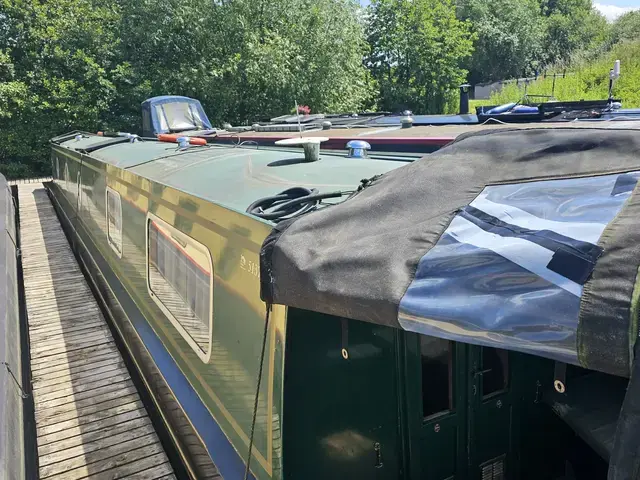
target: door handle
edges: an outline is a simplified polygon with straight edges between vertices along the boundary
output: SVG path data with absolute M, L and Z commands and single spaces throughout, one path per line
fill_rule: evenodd
M 379 442 L 375 442 L 374 445 L 374 450 L 376 457 L 376 464 L 373 466 L 376 468 L 382 468 L 383 466 L 381 448 L 381 446 Z
M 474 372 L 474 377 L 476 377 L 483 374 L 491 372 L 494 369 L 485 369 L 487 370 L 482 370 Z

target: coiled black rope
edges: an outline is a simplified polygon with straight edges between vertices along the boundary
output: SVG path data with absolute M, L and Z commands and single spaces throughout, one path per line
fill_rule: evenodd
M 302 187 L 294 187 L 284 191 L 277 195 L 262 198 L 252 203 L 246 210 L 246 212 L 258 217 L 276 222 L 295 217 L 316 209 L 320 204 L 322 200 L 332 198 L 338 198 L 353 192 L 339 192 L 320 193 L 315 189 L 309 189 Z

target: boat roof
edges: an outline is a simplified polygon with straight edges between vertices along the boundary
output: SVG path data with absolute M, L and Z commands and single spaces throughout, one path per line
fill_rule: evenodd
M 253 202 L 260 198 L 277 194 L 291 187 L 317 188 L 321 193 L 336 191 L 353 191 L 363 179 L 384 173 L 399 167 L 418 156 L 383 156 L 363 159 L 347 157 L 346 152 L 322 153 L 317 162 L 305 162 L 301 148 L 258 148 L 254 145 L 237 146 L 208 145 L 191 147 L 185 151 L 178 150 L 177 144 L 157 141 L 136 141 L 106 146 L 90 152 L 90 156 L 111 165 L 122 168 L 161 184 L 242 212 Z M 60 146 L 81 152 L 92 149 L 108 141 L 103 137 L 85 133 L 81 138 L 60 142 Z

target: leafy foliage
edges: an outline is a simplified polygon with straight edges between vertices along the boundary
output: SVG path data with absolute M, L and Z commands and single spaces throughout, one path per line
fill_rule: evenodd
M 498 80 L 526 75 L 534 71 L 540 62 L 544 29 L 544 22 L 539 10 L 538 0 L 497 0 L 490 2 L 483 0 L 464 0 L 459 10 L 459 16 L 470 21 L 477 36 L 474 53 L 469 62 L 469 80 L 473 83 Z
M 640 108 L 640 91 L 638 87 L 640 83 L 640 41 L 619 43 L 611 51 L 600 57 L 597 61 L 575 62 L 565 78 L 556 78 L 555 97 L 559 100 L 571 100 L 582 99 L 589 100 L 604 99 L 608 98 L 609 72 L 617 58 L 621 60 L 622 70 L 622 75 L 615 85 L 614 90 L 614 97 L 623 99 L 623 107 L 628 108 Z M 492 96 L 491 99 L 481 103 L 494 105 L 508 103 L 522 99 L 524 92 L 522 85 L 511 84 Z M 553 79 L 541 77 L 536 81 L 530 83 L 527 88 L 527 94 L 551 95 Z
M 249 123 L 293 111 L 296 102 L 315 112 L 345 112 L 369 109 L 431 113 L 454 112 L 457 106 L 457 86 L 466 81 L 483 82 L 567 67 L 576 74 L 558 83 L 557 94 L 560 98 L 600 98 L 606 93 L 607 71 L 614 56 L 622 58 L 624 74 L 617 87 L 627 106 L 640 104 L 633 86 L 639 82 L 636 72 L 638 53 L 633 43 L 640 37 L 640 12 L 624 14 L 612 28 L 593 8 L 590 0 L 373 0 L 365 10 L 354 0 L 0 0 L 0 172 L 10 177 L 48 174 L 48 138 L 73 129 L 139 131 L 140 103 L 151 96 L 165 94 L 187 95 L 200 99 L 213 122 Z M 550 93 L 549 81 L 542 80 L 531 86 L 530 92 Z M 519 98 L 523 93 L 514 86 L 503 91 L 501 98 Z
M 409 108 L 422 113 L 438 113 L 443 111 L 451 95 L 455 95 L 456 89 L 465 80 L 466 72 L 460 65 L 471 54 L 473 37 L 469 23 L 458 20 L 455 14 L 455 8 L 451 0 L 374 0 L 371 5 L 368 34 L 371 51 L 367 63 L 380 89 L 379 107 L 385 110 L 397 111 Z
M 106 111 L 115 95 L 115 86 L 110 79 L 110 72 L 118 65 L 114 50 L 119 44 L 114 27 L 120 15 L 116 6 L 98 6 L 87 0 L 59 0 L 55 2 L 41 2 L 29 0 L 1 0 L 3 14 L 0 29 L 0 60 L 3 64 L 2 76 L 10 81 L 0 88 L 0 172 L 10 175 L 41 175 L 48 171 L 44 142 L 55 134 L 77 128 L 96 129 L 100 123 L 102 113 Z
M 634 10 L 626 13 L 620 16 L 616 21 L 612 29 L 612 38 L 614 42 L 618 42 L 627 40 L 632 41 L 640 39 L 640 10 Z
M 208 0 L 137 0 L 126 8 L 122 23 L 123 46 L 132 81 L 146 83 L 153 93 L 179 93 L 199 98 L 214 121 L 249 122 L 263 116 L 269 117 L 289 111 L 294 105 L 294 100 L 302 101 L 314 111 L 356 110 L 371 95 L 367 85 L 367 72 L 361 61 L 367 48 L 362 26 L 357 17 L 359 7 L 356 0 L 235 0 L 231 2 L 212 2 Z
M 542 45 L 543 50 L 542 63 L 546 65 L 562 63 L 567 63 L 573 53 L 581 49 L 586 50 L 605 44 L 609 38 L 610 28 L 606 20 L 592 5 L 591 0 L 541 0 L 542 13 L 545 17 L 545 32 Z
M 12 177 L 18 175 L 41 175 L 48 171 L 46 139 L 66 131 L 108 129 L 135 131 L 139 129 L 141 101 L 150 96 L 164 94 L 181 94 L 199 98 L 215 122 L 250 122 L 262 116 L 270 117 L 290 111 L 296 100 L 309 106 L 312 111 L 350 111 L 359 109 L 373 98 L 370 77 L 361 60 L 368 50 L 357 0 L 58 0 L 51 2 L 36 0 L 0 0 L 0 166 L 0 171 Z

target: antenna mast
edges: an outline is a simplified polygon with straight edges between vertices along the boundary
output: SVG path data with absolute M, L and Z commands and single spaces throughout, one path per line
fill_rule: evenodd
M 609 101 L 613 100 L 613 88 L 615 80 L 617 80 L 620 76 L 620 60 L 616 60 L 614 64 L 614 68 L 610 70 L 609 93 Z

